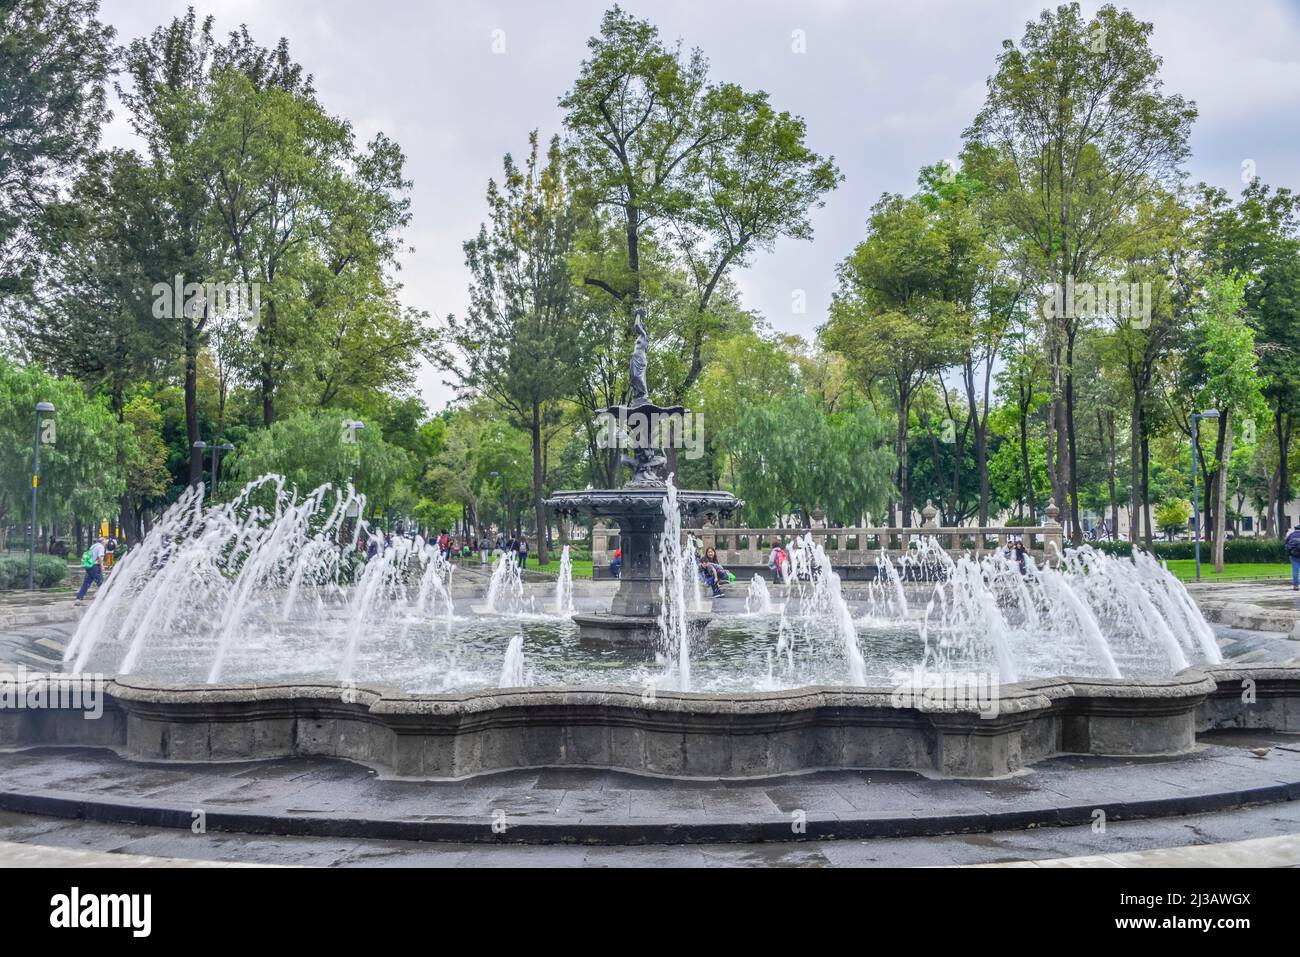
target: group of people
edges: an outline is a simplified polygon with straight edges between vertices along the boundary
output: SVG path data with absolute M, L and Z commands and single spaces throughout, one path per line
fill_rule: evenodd
M 469 536 L 464 536 L 457 540 L 444 529 L 436 541 L 444 559 L 450 561 L 458 557 L 464 562 L 468 562 L 476 550 L 479 554 L 480 565 L 486 567 L 490 560 L 507 553 L 513 553 L 520 568 L 525 568 L 529 551 L 528 540 L 523 537 L 508 537 L 503 533 L 497 533 L 494 540 L 485 533 L 476 540 Z
M 1020 574 L 1025 577 L 1028 573 L 1027 566 L 1028 554 L 1023 541 L 1019 539 L 1013 540 L 1008 534 L 1003 552 L 1003 558 L 1009 562 L 1017 564 Z
M 444 528 L 433 542 L 438 549 L 443 559 L 449 562 L 457 560 L 467 564 L 477 551 L 482 566 L 488 566 L 490 556 L 495 557 L 508 552 L 514 553 L 520 567 L 525 567 L 529 550 L 526 538 L 507 538 L 502 533 L 496 536 L 495 543 L 486 533 L 477 540 L 469 536 L 454 537 Z M 399 534 L 374 531 L 359 538 L 356 547 L 358 552 L 364 553 L 367 559 L 373 558 L 396 544 Z
M 697 572 L 704 583 L 708 585 L 714 597 L 720 597 L 723 593 L 721 585 L 734 582 L 735 577 L 720 563 L 716 549 L 709 545 L 697 559 Z M 621 547 L 614 551 L 610 565 L 611 577 L 620 578 L 623 561 Z

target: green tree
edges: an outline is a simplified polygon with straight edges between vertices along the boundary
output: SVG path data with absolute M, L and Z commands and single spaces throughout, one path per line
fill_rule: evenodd
M 1262 390 L 1266 382 L 1258 374 L 1254 332 L 1244 317 L 1245 277 L 1215 275 L 1207 282 L 1205 307 L 1199 321 L 1199 360 L 1202 376 L 1197 398 L 1199 408 L 1217 408 L 1219 415 L 1214 459 L 1216 471 L 1211 499 L 1214 544 L 1213 552 L 1216 571 L 1223 571 L 1227 501 L 1227 484 L 1236 422 L 1256 419 L 1263 410 Z
M 100 397 L 88 397 L 75 381 L 52 377 L 33 365 L 19 366 L 0 357 L 0 528 L 12 520 L 25 524 L 32 483 L 32 463 L 36 403 L 49 401 L 56 409 L 52 417 L 47 417 L 41 432 L 41 454 L 37 522 L 45 527 L 71 520 L 96 523 L 113 515 L 125 487 L 121 462 L 131 437 Z
M 162 414 L 158 403 L 145 395 L 136 395 L 127 402 L 123 410 L 123 421 L 129 432 L 130 441 L 123 444 L 122 452 L 125 487 L 122 527 L 133 541 L 143 537 L 139 519 L 143 506 L 161 501 L 168 490 L 170 477 L 167 467 L 168 449 L 162 435 Z
M 968 130 L 964 166 L 995 192 L 999 216 L 1014 229 L 1044 277 L 1062 291 L 1075 282 L 1091 282 L 1137 226 L 1134 212 L 1161 187 L 1175 185 L 1196 107 L 1179 96 L 1164 94 L 1159 76 L 1161 61 L 1150 48 L 1152 25 L 1110 5 L 1102 6 L 1091 20 L 1084 19 L 1077 2 L 1047 10 L 1028 25 L 1019 44 L 1005 40 L 996 73 L 989 78 L 986 103 Z M 1052 308 L 1045 310 L 1045 336 L 1052 394 L 1053 491 L 1059 503 L 1069 496 L 1069 521 L 1074 542 L 1081 540 L 1073 361 L 1083 317 Z
M 105 87 L 112 57 L 113 29 L 97 21 L 98 0 L 8 0 L 0 5 L 0 137 L 0 309 L 9 295 L 30 289 L 36 275 L 35 235 L 32 226 L 39 226 L 46 206 L 55 200 L 61 181 L 73 178 L 82 160 L 97 146 L 102 126 L 109 116 Z
M 659 256 L 681 265 L 689 281 L 686 296 L 674 296 L 650 309 L 649 324 L 662 325 L 670 317 L 673 325 L 657 334 L 675 336 L 686 360 L 668 384 L 670 397 L 679 401 L 698 381 L 708 338 L 724 330 L 712 305 L 731 270 L 745 263 L 755 249 L 770 248 L 779 237 L 812 238 L 809 213 L 842 178 L 832 160 L 817 155 L 806 146 L 804 120 L 772 108 L 764 91 L 748 92 L 731 83 L 711 83 L 703 52 L 666 46 L 653 25 L 614 7 L 606 12 L 572 89 L 560 100 L 582 202 L 598 212 L 579 263 L 583 283 L 608 295 L 620 305 L 622 340 L 631 335 L 633 313 L 645 297 L 647 259 Z
M 1264 392 L 1272 413 L 1274 437 L 1278 456 L 1268 513 L 1274 533 L 1283 538 L 1287 533 L 1286 510 L 1290 497 L 1289 449 L 1295 437 L 1300 416 L 1300 324 L 1295 320 L 1300 313 L 1300 198 L 1286 188 L 1273 191 L 1256 177 L 1248 184 L 1235 204 L 1223 190 L 1202 185 L 1196 215 L 1201 251 L 1208 268 L 1222 272 L 1237 271 L 1248 279 L 1245 291 L 1246 314 L 1257 334 L 1260 368 L 1267 381 Z
M 1155 511 L 1155 517 L 1158 528 L 1169 539 L 1186 531 L 1192 512 L 1191 504 L 1187 500 L 1179 498 L 1170 498 L 1160 502 Z
M 787 515 L 796 514 L 804 527 L 809 527 L 813 513 L 820 510 L 831 524 L 854 524 L 865 514 L 879 514 L 890 500 L 890 477 L 895 465 L 878 418 L 869 404 L 829 413 L 815 398 L 797 393 L 777 396 L 764 403 L 745 407 L 727 438 L 736 459 L 736 491 L 745 501 L 749 523 L 777 522 Z
M 442 361 L 455 372 L 463 393 L 485 395 L 530 437 L 532 466 L 531 480 L 538 560 L 547 564 L 547 521 L 544 503 L 544 430 L 558 413 L 557 402 L 573 393 L 587 338 L 582 315 L 574 307 L 574 292 L 568 265 L 580 216 L 571 201 L 558 139 L 553 137 L 542 165 L 536 132 L 532 132 L 526 165 L 518 168 L 510 154 L 505 157 L 502 184 L 490 180 L 487 193 L 491 226 L 482 225 L 477 236 L 463 245 L 472 280 L 470 305 L 464 321 L 449 315 L 446 338 L 451 350 Z
M 953 335 L 953 304 L 944 300 L 943 277 L 950 250 L 925 203 L 888 193 L 873 207 L 868 226 L 868 236 L 838 268 L 838 288 L 832 299 L 829 321 L 820 330 L 824 345 L 845 355 L 866 384 L 885 383 L 896 412 L 894 453 L 902 526 L 911 526 L 913 506 L 908 435 L 913 401 L 924 381 L 932 372 L 949 364 L 956 350 Z M 891 503 L 890 521 L 893 525 L 896 511 Z
M 227 467 L 234 482 L 247 482 L 267 474 L 284 475 L 288 487 L 296 487 L 301 494 L 327 483 L 340 490 L 350 483 L 366 496 L 368 513 L 373 517 L 396 503 L 401 484 L 410 473 L 410 457 L 406 451 L 385 441 L 377 423 L 364 421 L 364 428 L 352 429 L 347 425 L 356 418 L 347 411 L 299 409 L 254 434 L 223 463 L 223 475 Z

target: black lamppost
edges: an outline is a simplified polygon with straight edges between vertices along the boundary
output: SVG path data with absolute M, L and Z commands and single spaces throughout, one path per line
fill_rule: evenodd
M 213 454 L 214 458 L 213 467 L 213 491 L 214 497 L 219 486 L 220 460 L 222 452 L 229 452 L 234 450 L 234 446 L 228 442 L 213 446 Z
M 38 402 L 35 407 L 35 422 L 33 452 L 33 462 L 31 504 L 31 523 L 29 541 L 29 547 L 28 590 L 34 590 L 34 560 L 36 540 L 37 518 L 37 495 L 39 479 L 40 418 L 42 413 L 54 414 L 55 408 L 50 402 Z
M 1196 483 L 1198 467 L 1198 419 L 1218 420 L 1220 416 L 1219 410 L 1211 409 L 1203 412 L 1193 413 L 1191 417 L 1192 433 L 1192 479 L 1194 503 L 1195 581 L 1200 581 L 1201 573 L 1200 539 L 1201 535 L 1198 488 Z M 1219 503 L 1219 507 L 1223 508 L 1223 503 Z

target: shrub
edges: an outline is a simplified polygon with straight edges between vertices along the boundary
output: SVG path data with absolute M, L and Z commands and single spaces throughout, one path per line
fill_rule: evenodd
M 1270 537 L 1243 537 L 1228 540 L 1225 545 L 1225 563 L 1275 563 L 1288 561 L 1281 541 Z M 1165 560 L 1192 560 L 1195 556 L 1194 543 L 1190 541 L 1155 541 L 1151 550 L 1157 558 Z M 1132 546 L 1129 542 L 1104 540 L 1090 543 L 1097 550 L 1113 556 L 1127 557 L 1131 554 Z M 1201 548 L 1202 561 L 1208 561 L 1212 554 L 1212 543 L 1203 540 Z
M 35 556 L 33 567 L 33 583 L 39 588 L 50 588 L 64 582 L 67 577 L 68 569 L 66 561 L 55 556 L 41 554 Z M 27 555 L 6 555 L 0 557 L 0 589 L 25 589 L 27 584 Z

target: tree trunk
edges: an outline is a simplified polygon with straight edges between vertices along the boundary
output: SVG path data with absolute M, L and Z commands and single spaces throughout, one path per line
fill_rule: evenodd
M 1279 447 L 1278 485 L 1276 517 L 1277 537 L 1284 539 L 1288 533 L 1288 525 L 1286 511 L 1289 504 L 1290 490 L 1288 448 L 1292 430 L 1291 416 L 1279 409 L 1275 416 L 1275 430 Z
M 1130 515 L 1129 520 L 1129 542 L 1135 545 L 1140 539 L 1141 487 L 1141 399 L 1135 396 L 1130 411 L 1130 474 L 1131 486 L 1129 500 Z
M 1110 536 L 1112 541 L 1118 540 L 1119 534 L 1119 528 L 1118 503 L 1116 487 L 1117 459 L 1117 452 L 1115 436 L 1115 424 L 1113 411 L 1108 410 L 1106 415 L 1109 443 L 1109 490 L 1111 511 Z
M 203 450 L 194 448 L 194 443 L 200 440 L 197 400 L 197 373 L 198 329 L 192 317 L 186 321 L 184 372 L 184 399 L 187 439 L 190 463 L 188 485 L 197 486 L 203 479 Z
M 1073 358 L 1074 330 L 1067 332 L 1067 343 L 1065 377 L 1065 416 L 1066 438 L 1068 445 L 1068 467 L 1067 471 L 1070 500 L 1071 540 L 1075 545 L 1082 544 L 1083 537 L 1080 519 L 1078 473 L 1077 464 L 1078 458 L 1076 436 L 1073 379 Z
M 1227 498 L 1227 477 L 1232 445 L 1232 431 L 1229 425 L 1230 412 L 1226 408 L 1221 411 L 1220 426 L 1221 441 L 1216 480 L 1213 559 L 1216 572 L 1222 573 L 1224 569 L 1224 559 L 1226 532 Z
M 910 417 L 910 392 L 902 382 L 899 382 L 899 401 L 896 443 L 896 452 L 898 464 L 900 502 L 900 527 L 910 527 L 912 506 L 910 479 L 910 463 L 907 431 Z
M 1142 473 L 1143 531 L 1144 541 L 1148 549 L 1152 548 L 1153 540 L 1153 527 L 1150 503 L 1149 461 L 1149 438 L 1146 431 L 1144 411 L 1140 417 L 1142 433 L 1141 443 Z
M 547 564 L 549 560 L 547 549 L 548 544 L 546 531 L 547 525 L 546 511 L 543 501 L 543 480 L 542 447 L 540 404 L 535 401 L 532 406 L 532 414 L 530 426 L 533 458 L 533 492 L 536 527 L 536 554 L 539 567 Z
M 1028 450 L 1028 422 L 1029 408 L 1032 404 L 1032 384 L 1030 388 L 1030 393 L 1026 396 L 1024 385 L 1018 385 L 1021 395 L 1019 428 L 1020 450 L 1024 481 L 1025 495 L 1028 507 L 1029 524 L 1037 524 L 1036 509 L 1036 497 L 1033 483 Z
M 260 386 L 263 409 L 263 417 L 264 427 L 269 429 L 275 423 L 274 393 L 275 383 L 273 350 L 276 324 L 276 307 L 273 299 L 267 303 L 263 317 L 258 326 L 258 332 L 262 342 L 262 354 L 260 366 L 261 376 Z

